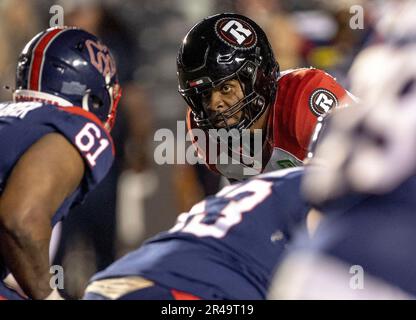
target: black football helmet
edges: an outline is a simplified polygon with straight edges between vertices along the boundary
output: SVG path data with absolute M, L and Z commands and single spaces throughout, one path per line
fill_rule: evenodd
M 265 33 L 257 24 L 247 17 L 232 13 L 225 13 L 208 17 L 195 25 L 184 38 L 178 53 L 177 61 L 179 92 L 191 109 L 197 126 L 203 129 L 215 128 L 214 124 L 220 119 L 226 124 L 228 119 L 242 111 L 242 114 L 238 123 L 232 126 L 226 126 L 227 129 L 236 128 L 240 130 L 248 128 L 259 118 L 274 99 L 276 91 L 276 83 L 279 76 L 279 66 L 275 58 L 270 44 Z M 210 93 L 213 88 L 221 86 L 224 82 L 232 79 L 238 79 L 244 92 L 244 97 L 224 112 L 210 116 L 203 102 L 203 97 Z

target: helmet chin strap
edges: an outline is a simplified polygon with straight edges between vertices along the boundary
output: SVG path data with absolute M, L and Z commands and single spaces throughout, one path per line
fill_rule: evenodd
M 29 101 L 33 101 L 46 102 L 51 104 L 60 106 L 65 107 L 73 106 L 73 103 L 72 103 L 65 99 L 48 93 L 38 91 L 30 90 L 24 90 L 18 89 L 13 92 L 13 101 L 16 102 Z

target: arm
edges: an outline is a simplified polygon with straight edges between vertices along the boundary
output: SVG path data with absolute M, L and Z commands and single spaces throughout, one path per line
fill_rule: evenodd
M 29 148 L 16 164 L 9 178 L 5 189 L 0 199 L 0 252 L 6 264 L 26 294 L 35 299 L 43 299 L 51 293 L 49 267 L 49 243 L 51 235 L 51 219 L 64 200 L 77 188 L 81 181 L 84 173 L 84 163 L 78 151 L 62 136 L 56 133 L 51 133 L 42 138 Z

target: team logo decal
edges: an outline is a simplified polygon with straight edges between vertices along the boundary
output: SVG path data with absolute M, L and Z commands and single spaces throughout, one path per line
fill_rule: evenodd
M 232 47 L 236 49 L 245 50 L 251 49 L 256 45 L 257 41 L 257 36 L 254 30 L 250 24 L 240 19 L 234 18 L 222 18 L 217 21 L 215 25 L 215 31 L 220 40 Z
M 104 45 L 98 41 L 96 42 L 89 39 L 85 43 L 86 47 L 87 47 L 91 63 L 104 77 L 109 73 L 112 78 L 116 72 L 116 66 L 114 61 L 109 52 L 108 48 Z
M 338 101 L 336 97 L 333 93 L 328 90 L 321 88 L 317 88 L 319 89 L 314 90 L 311 95 L 309 99 L 309 105 L 312 112 L 318 117 L 327 113 L 333 108 L 338 106 Z

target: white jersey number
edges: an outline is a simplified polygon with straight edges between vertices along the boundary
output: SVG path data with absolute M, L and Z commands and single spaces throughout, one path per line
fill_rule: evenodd
M 230 228 L 236 225 L 242 221 L 243 214 L 252 210 L 266 198 L 271 194 L 271 190 L 273 183 L 261 180 L 253 180 L 242 185 L 224 187 L 215 197 L 196 204 L 189 213 L 183 213 L 179 216 L 176 225 L 168 232 L 184 232 L 193 234 L 199 237 L 210 236 L 216 238 L 221 238 L 225 236 Z
M 75 138 L 75 142 L 77 146 L 82 152 L 86 152 L 86 159 L 93 168 L 96 164 L 96 161 L 99 155 L 108 147 L 110 143 L 109 143 L 108 139 L 101 138 L 101 131 L 95 124 L 91 123 L 87 123 L 80 131 Z M 94 147 L 98 144 L 98 147 Z M 94 149 L 94 151 L 90 150 Z

